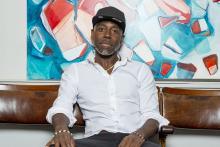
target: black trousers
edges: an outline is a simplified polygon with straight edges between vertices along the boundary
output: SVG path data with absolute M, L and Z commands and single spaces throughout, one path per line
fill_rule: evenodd
M 80 139 L 76 139 L 76 146 L 79 147 L 118 147 L 118 146 L 123 138 L 129 134 L 121 133 L 112 133 L 105 131 L 101 131 L 99 134 L 91 136 L 91 137 Z M 150 141 L 145 141 L 143 145 L 140 147 L 160 147 L 160 145 L 152 142 Z

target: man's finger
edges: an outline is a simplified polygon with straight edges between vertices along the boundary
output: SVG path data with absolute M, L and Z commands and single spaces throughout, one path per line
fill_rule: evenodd
M 54 138 L 50 139 L 50 141 L 44 146 L 47 147 L 48 147 L 52 144 L 54 144 Z

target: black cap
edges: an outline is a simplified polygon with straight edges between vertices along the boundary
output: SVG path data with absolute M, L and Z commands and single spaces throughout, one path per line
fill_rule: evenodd
M 105 7 L 101 9 L 99 9 L 95 16 L 94 16 L 92 20 L 93 26 L 93 27 L 98 23 L 102 21 L 108 20 L 113 22 L 116 23 L 122 30 L 124 34 L 126 24 L 125 21 L 125 17 L 123 12 L 116 8 L 111 6 L 108 7 Z

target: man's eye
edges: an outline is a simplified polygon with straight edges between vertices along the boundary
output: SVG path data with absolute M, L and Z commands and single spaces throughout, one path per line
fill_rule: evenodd
M 119 33 L 119 29 L 113 29 L 111 30 L 115 33 Z
M 99 32 L 103 32 L 104 30 L 104 28 L 103 27 L 99 27 L 98 30 Z

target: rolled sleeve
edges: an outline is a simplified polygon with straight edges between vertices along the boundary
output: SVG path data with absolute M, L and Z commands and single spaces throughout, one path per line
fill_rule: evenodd
M 150 69 L 147 65 L 143 65 L 140 71 L 139 78 L 141 84 L 140 85 L 140 91 L 139 89 L 140 97 L 140 107 L 142 124 L 143 124 L 149 119 L 154 119 L 158 121 L 159 123 L 159 127 L 164 126 L 162 125 L 166 125 L 170 122 L 167 119 L 160 115 L 159 110 L 158 98 L 158 94 L 154 79 L 152 73 Z
M 56 113 L 61 113 L 68 117 L 69 121 L 69 125 L 67 126 L 72 127 L 76 121 L 76 119 L 73 114 L 74 113 L 70 113 L 68 110 L 61 108 L 55 107 L 51 107 L 48 111 L 46 118 L 49 123 L 52 123 L 52 119 L 53 115 L 58 114 Z
M 57 98 L 54 102 L 52 106 L 48 111 L 46 118 L 49 123 L 52 123 L 52 119 L 53 115 L 58 114 L 56 113 L 61 113 L 67 116 L 69 120 L 69 127 L 72 127 L 76 121 L 76 118 L 74 117 L 73 110 L 73 105 L 76 103 L 77 97 L 78 92 L 77 89 L 78 78 L 75 65 L 71 65 L 70 67 L 66 69 L 62 75 L 62 76 L 58 93 L 58 97 Z

